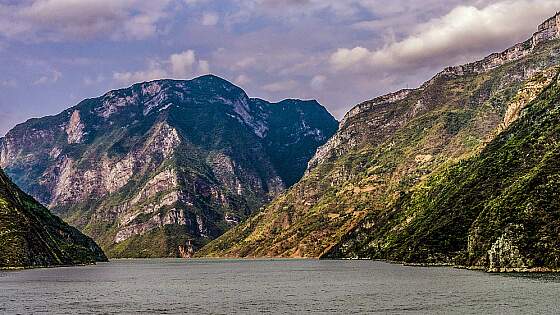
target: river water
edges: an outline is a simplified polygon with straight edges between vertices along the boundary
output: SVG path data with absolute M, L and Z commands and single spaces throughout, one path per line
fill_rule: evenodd
M 146 260 L 117 260 L 92 266 L 71 267 L 0 272 L 0 313 L 52 313 L 56 314 L 145 313 L 170 314 L 180 313 L 201 314 L 268 313 L 384 313 L 395 314 L 418 313 L 435 314 L 439 313 L 560 314 L 560 274 L 510 275 L 493 274 L 442 267 L 434 268 L 410 267 L 373 261 L 262 260 L 206 260 L 150 259 Z

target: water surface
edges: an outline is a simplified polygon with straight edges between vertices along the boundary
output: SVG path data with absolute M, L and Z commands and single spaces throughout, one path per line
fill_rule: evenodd
M 207 314 L 258 313 L 301 313 L 305 312 L 326 313 L 493 313 L 543 314 L 560 313 L 560 275 L 545 274 L 537 275 L 503 275 L 448 268 L 409 267 L 373 261 L 262 260 L 201 260 L 153 259 L 149 260 L 120 260 L 89 266 L 0 272 L 0 313 L 39 313 L 44 312 L 60 314 L 119 313 L 184 313 Z

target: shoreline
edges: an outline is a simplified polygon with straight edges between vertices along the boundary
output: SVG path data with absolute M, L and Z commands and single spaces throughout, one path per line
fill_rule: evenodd
M 547 267 L 511 267 L 491 268 L 487 268 L 483 266 L 471 266 L 459 265 L 448 263 L 420 263 L 397 261 L 382 259 L 353 258 L 352 258 L 343 258 L 339 259 L 323 259 L 326 260 L 366 260 L 383 262 L 391 264 L 395 264 L 400 265 L 407 267 L 425 267 L 430 268 L 445 267 L 457 269 L 463 269 L 473 271 L 479 271 L 491 274 L 493 273 L 498 274 L 513 274 L 517 273 L 520 274 L 543 273 L 560 273 L 560 268 L 556 269 Z
M 353 260 L 381 262 L 391 264 L 400 265 L 405 267 L 446 268 L 463 269 L 473 271 L 478 271 L 490 274 L 535 274 L 539 273 L 560 274 L 560 269 L 544 267 L 507 267 L 487 269 L 485 266 L 471 266 L 457 265 L 449 263 L 420 263 L 396 261 L 381 259 L 353 258 L 324 259 L 313 257 L 300 257 L 296 258 L 290 257 L 246 257 L 248 258 L 239 257 L 235 258 L 231 257 L 208 257 L 184 258 L 180 257 L 132 258 L 128 257 L 126 258 L 112 258 L 108 261 L 104 262 L 98 262 L 69 265 L 28 266 L 0 267 L 0 271 L 18 271 L 49 268 L 64 268 L 89 266 L 115 261 L 144 260 L 154 260 L 158 259 L 163 260 L 205 261 L 293 261 L 298 260 L 321 261 L 338 261 Z
M 60 268 L 79 267 L 96 265 L 99 263 L 105 263 L 103 262 L 93 262 L 91 263 L 72 264 L 54 265 L 49 265 L 27 266 L 0 266 L 0 271 L 19 271 L 28 270 L 39 269 Z M 104 261 L 107 262 L 109 261 Z

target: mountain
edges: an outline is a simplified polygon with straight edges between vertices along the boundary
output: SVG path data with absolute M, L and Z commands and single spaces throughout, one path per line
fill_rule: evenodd
M 188 257 L 198 248 L 238 223 L 299 179 L 318 146 L 323 145 L 337 129 L 339 123 L 316 101 L 285 100 L 276 104 L 248 97 L 243 90 L 216 76 L 208 75 L 188 81 L 162 80 L 136 84 L 128 88 L 112 91 L 98 98 L 87 99 L 55 116 L 33 119 L 14 127 L 0 142 L 0 164 L 16 184 L 64 219 L 95 239 L 110 257 Z
M 560 79 L 557 75 L 550 86 L 521 111 L 520 118 L 488 144 L 480 153 L 469 159 L 459 162 L 432 175 L 420 186 L 401 198 L 395 206 L 382 216 L 371 215 L 324 256 L 329 257 L 365 257 L 427 263 L 448 263 L 485 269 L 489 271 L 539 271 L 560 269 L 560 163 Z M 382 228 L 375 228 L 381 223 Z
M 404 260 L 411 262 L 450 262 L 449 256 L 437 251 L 430 253 L 409 253 L 405 256 L 405 251 L 424 250 L 428 238 L 426 230 L 415 230 L 415 225 L 410 226 L 422 208 L 406 206 L 409 199 L 453 165 L 477 156 L 499 135 L 516 121 L 525 108 L 554 81 L 560 61 L 560 14 L 543 22 L 529 40 L 473 63 L 447 68 L 418 88 L 398 91 L 357 105 L 345 115 L 336 134 L 319 149 L 311 161 L 304 177 L 288 191 L 277 198 L 267 207 L 203 248 L 197 255 L 204 256 L 252 257 L 268 256 L 281 257 L 371 257 Z M 430 215 L 438 214 L 440 221 L 423 221 L 425 229 L 438 229 L 443 222 L 451 222 L 449 208 L 436 206 L 429 198 L 423 201 L 437 208 Z M 463 230 L 469 222 L 458 209 L 458 218 L 445 228 Z M 458 251 L 464 250 L 463 243 L 456 243 L 441 232 L 432 241 L 455 244 Z M 464 260 L 465 264 L 490 266 L 474 259 Z M 410 239 L 400 232 L 405 228 L 416 237 Z M 391 257 L 391 249 L 397 248 L 402 251 Z M 484 244 L 494 244 L 495 238 L 485 239 Z M 457 197 L 467 193 L 459 189 Z M 462 173 L 463 179 L 474 175 Z M 506 211 L 504 218 L 513 215 Z M 488 233 L 479 237 L 491 237 Z
M 103 252 L 92 240 L 50 213 L 46 208 L 42 206 L 12 183 L 8 177 L 0 169 L 0 268 L 31 267 L 41 267 L 57 265 L 87 264 L 107 260 Z

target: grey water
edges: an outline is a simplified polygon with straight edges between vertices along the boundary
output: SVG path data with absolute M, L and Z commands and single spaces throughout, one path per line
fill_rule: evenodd
M 137 313 L 166 314 L 307 313 L 381 313 L 397 314 L 416 313 L 435 314 L 439 313 L 560 314 L 560 275 L 549 274 L 527 275 L 503 275 L 441 267 L 437 268 L 411 267 L 374 261 L 263 260 L 216 260 L 140 259 L 136 260 L 117 260 L 99 265 L 0 272 L 0 313 L 13 314 L 21 313 L 86 314 L 133 314 Z

